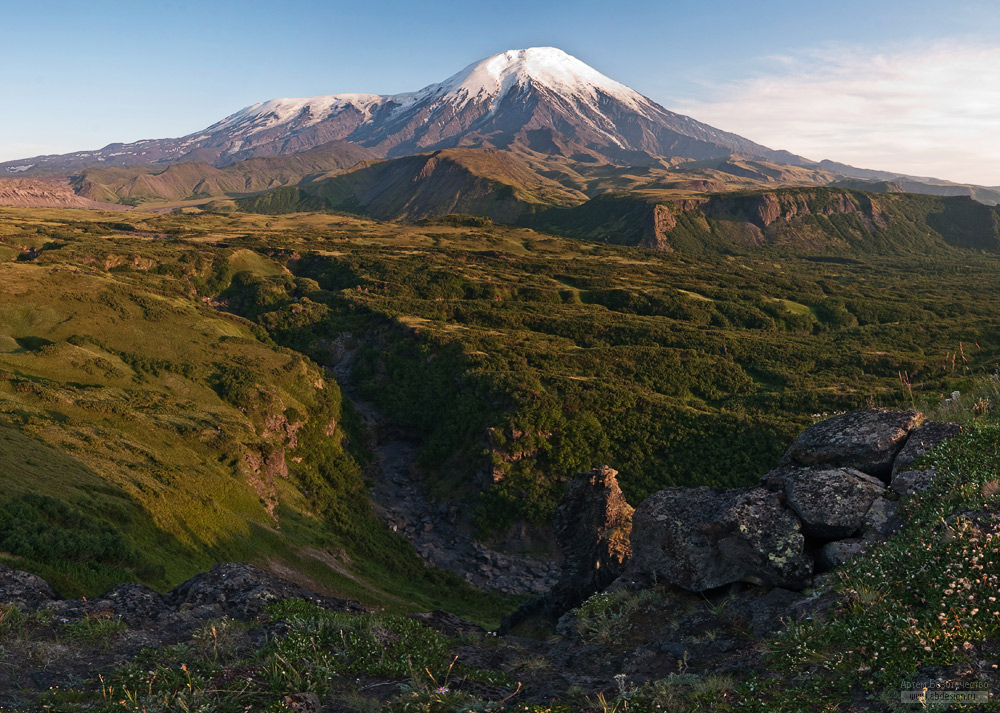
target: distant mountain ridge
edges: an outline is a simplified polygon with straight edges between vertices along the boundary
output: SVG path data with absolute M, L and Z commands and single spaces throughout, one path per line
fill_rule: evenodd
M 345 141 L 333 141 L 308 151 L 290 156 L 264 157 L 249 159 L 219 169 L 207 162 L 186 162 L 164 166 L 156 164 L 140 167 L 100 167 L 85 170 L 73 178 L 72 185 L 80 196 L 100 201 L 135 203 L 151 200 L 170 200 L 179 201 L 233 194 L 247 194 L 295 184 L 307 179 L 316 180 L 333 175 L 376 157 L 374 152 Z
M 223 167 L 252 157 L 296 154 L 335 140 L 348 140 L 388 158 L 452 147 L 496 148 L 591 162 L 602 161 L 620 165 L 653 165 L 661 158 L 710 159 L 735 154 L 787 164 L 810 163 L 788 152 L 776 151 L 670 111 L 558 49 L 543 47 L 507 51 L 476 62 L 444 81 L 415 92 L 395 95 L 344 94 L 298 99 L 275 99 L 250 106 L 199 132 L 178 138 L 112 144 L 102 149 L 0 163 L 0 171 L 9 174 L 65 173 L 96 165 L 123 166 L 197 161 Z

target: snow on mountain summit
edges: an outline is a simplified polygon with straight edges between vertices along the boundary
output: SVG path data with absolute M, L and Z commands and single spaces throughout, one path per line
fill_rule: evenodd
M 246 107 L 209 128 L 209 132 L 239 127 L 254 133 L 292 122 L 301 127 L 314 125 L 345 109 L 353 108 L 368 116 L 378 107 L 388 104 L 399 110 L 427 100 L 452 104 L 459 110 L 471 101 L 489 103 L 492 108 L 512 90 L 524 89 L 530 85 L 540 86 L 566 98 L 573 98 L 596 108 L 599 91 L 622 102 L 635 111 L 644 113 L 645 98 L 625 85 L 613 80 L 560 49 L 552 47 L 537 47 L 502 52 L 474 63 L 442 82 L 429 85 L 419 91 L 394 95 L 342 94 L 302 98 L 273 99 Z
M 353 107 L 364 112 L 384 102 L 386 97 L 370 94 L 339 94 L 334 95 L 300 98 L 284 98 L 268 100 L 244 108 L 206 129 L 208 133 L 239 127 L 247 129 L 250 134 L 300 119 L 303 126 L 312 126 L 349 107 Z
M 460 105 L 475 99 L 496 99 L 506 95 L 511 89 L 522 88 L 534 83 L 564 96 L 570 96 L 591 104 L 596 103 L 598 90 L 619 100 L 640 112 L 645 101 L 642 96 L 625 85 L 607 77 L 583 62 L 555 47 L 536 47 L 527 49 L 511 50 L 497 54 L 472 64 L 441 83 L 432 85 L 417 93 L 419 95 L 445 95 Z

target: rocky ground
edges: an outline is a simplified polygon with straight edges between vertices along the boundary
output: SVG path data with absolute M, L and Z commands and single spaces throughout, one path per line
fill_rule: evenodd
M 871 410 L 834 418 L 805 432 L 759 487 L 738 489 L 676 488 L 661 491 L 633 510 L 620 494 L 613 469 L 605 467 L 578 476 L 557 510 L 554 525 L 563 552 L 557 585 L 510 616 L 498 634 L 440 611 L 405 617 L 365 611 L 358 603 L 319 596 L 247 564 L 222 564 L 162 595 L 138 584 L 124 584 L 94 600 L 63 600 L 39 577 L 0 567 L 0 710 L 167 711 L 468 711 L 472 710 L 797 711 L 809 700 L 835 702 L 839 711 L 901 711 L 899 689 L 878 690 L 894 677 L 889 660 L 904 651 L 912 628 L 930 640 L 918 658 L 901 658 L 914 680 L 998 693 L 996 638 L 974 618 L 1000 590 L 993 544 L 1000 541 L 1000 517 L 989 504 L 1000 489 L 994 470 L 982 486 L 961 486 L 987 503 L 983 509 L 927 519 L 942 535 L 925 547 L 945 558 L 909 581 L 893 556 L 915 569 L 926 534 L 894 533 L 901 527 L 921 528 L 921 510 L 900 511 L 907 498 L 943 500 L 934 468 L 909 469 L 915 458 L 956 434 L 956 426 L 924 423 L 920 413 Z M 946 598 L 958 587 L 962 602 L 942 609 L 946 629 L 928 629 L 921 606 L 943 586 Z M 913 586 L 927 586 L 896 625 L 894 596 L 902 608 Z M 868 568 L 850 568 L 850 558 L 869 549 L 875 553 Z M 996 710 L 989 701 L 963 710 Z M 894 581 L 870 580 L 880 570 Z M 882 609 L 890 618 L 864 619 Z M 926 583 L 940 574 L 944 585 Z M 905 547 L 891 547 L 903 535 Z

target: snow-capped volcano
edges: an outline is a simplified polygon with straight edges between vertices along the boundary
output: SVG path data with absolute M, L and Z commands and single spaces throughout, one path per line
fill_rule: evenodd
M 609 78 L 572 56 L 556 48 L 541 47 L 503 52 L 472 64 L 443 82 L 429 87 L 418 94 L 435 94 L 442 100 L 460 107 L 471 101 L 496 101 L 512 91 L 521 91 L 532 85 L 544 88 L 568 98 L 572 97 L 595 106 L 602 95 L 614 98 L 640 112 L 647 100 L 629 87 Z
M 299 153 L 336 140 L 347 140 L 391 157 L 450 147 L 488 147 L 539 155 L 556 155 L 579 161 L 641 165 L 667 158 L 710 159 L 733 153 L 785 163 L 802 163 L 799 157 L 775 151 L 669 111 L 625 85 L 610 78 L 559 49 L 540 47 L 502 52 L 472 64 L 446 80 L 414 92 L 394 95 L 340 94 L 298 99 L 275 99 L 247 107 L 201 131 L 181 138 L 114 144 L 101 150 L 0 164 L 7 173 L 30 163 L 32 173 L 72 170 L 90 165 L 131 165 L 160 162 L 206 161 L 222 167 L 250 157 Z

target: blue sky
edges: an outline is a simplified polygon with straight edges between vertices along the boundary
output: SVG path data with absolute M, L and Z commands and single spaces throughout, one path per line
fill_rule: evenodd
M 784 0 L 603 2 L 550 0 L 490 2 L 359 0 L 354 1 L 162 0 L 65 2 L 61 0 L 0 1 L 5 30 L 0 51 L 0 160 L 94 148 L 113 142 L 184 135 L 204 127 L 246 105 L 269 98 L 350 92 L 390 93 L 413 90 L 443 79 L 475 60 L 506 49 L 543 45 L 557 46 L 668 107 L 776 148 L 873 167 L 1000 185 L 1000 60 L 1000 11 L 996 2 L 858 1 L 823 3 Z

